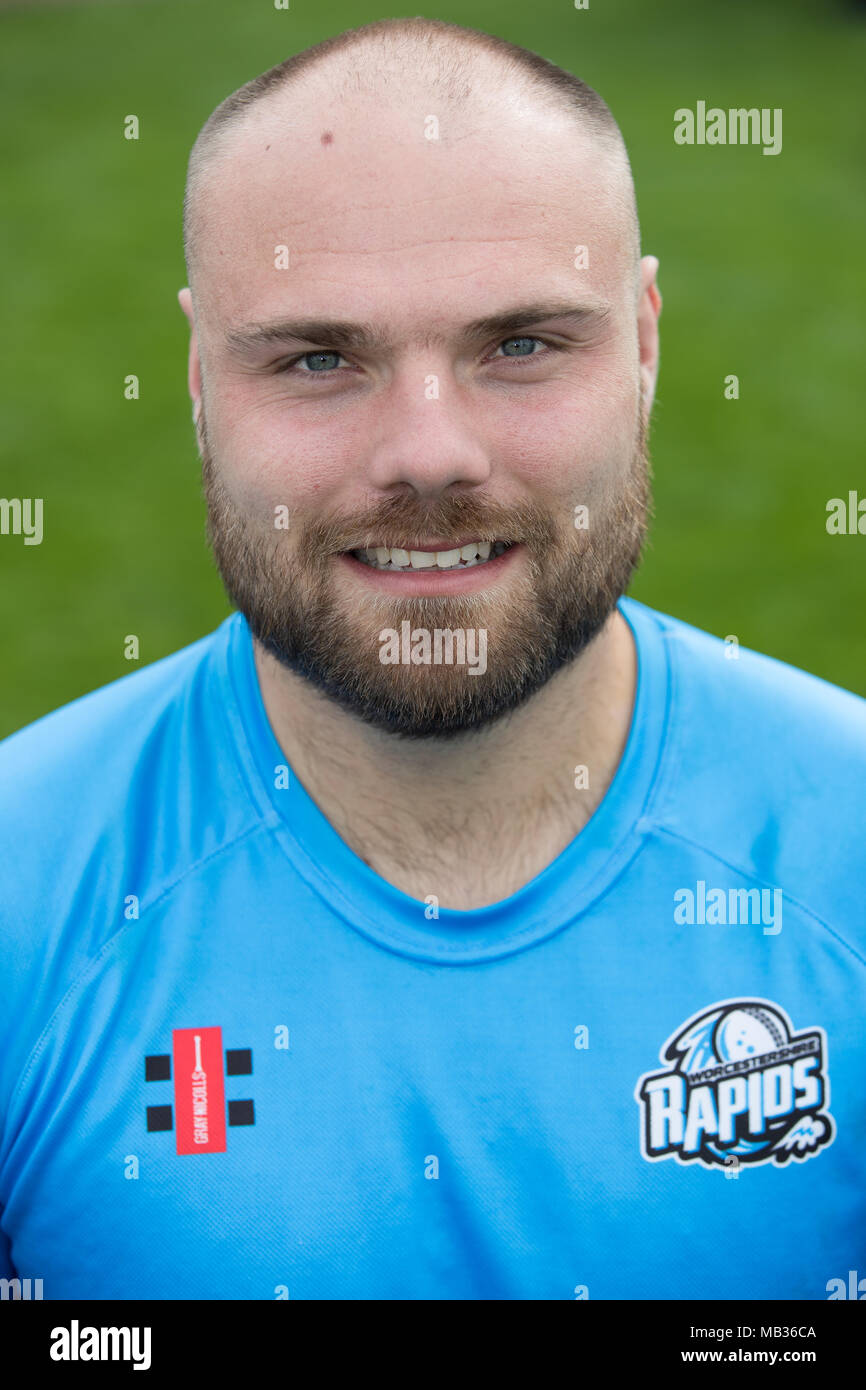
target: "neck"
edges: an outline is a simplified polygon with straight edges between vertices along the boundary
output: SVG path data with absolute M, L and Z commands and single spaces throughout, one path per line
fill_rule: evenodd
M 598 807 L 614 775 L 627 740 L 636 686 L 636 656 L 630 628 L 616 609 L 605 626 L 580 656 L 516 711 L 486 729 L 448 740 L 401 740 L 360 721 L 323 696 L 255 643 L 256 669 L 269 722 L 291 768 L 339 835 L 380 877 L 420 900 L 433 892 L 443 908 L 473 909 L 507 898 L 544 869 L 576 836 Z

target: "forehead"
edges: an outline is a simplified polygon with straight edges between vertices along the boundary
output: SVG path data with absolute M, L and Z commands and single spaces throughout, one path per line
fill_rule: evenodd
M 456 113 L 423 96 L 393 104 L 333 101 L 321 87 L 303 97 L 263 99 L 232 128 L 215 158 L 206 164 L 197 202 L 196 308 L 215 330 L 274 316 L 283 310 L 339 318 L 377 318 L 395 327 L 467 320 L 506 304 L 551 293 L 626 302 L 633 283 L 635 250 L 630 229 L 628 173 L 614 154 L 567 115 L 514 96 L 495 96 L 481 109 Z

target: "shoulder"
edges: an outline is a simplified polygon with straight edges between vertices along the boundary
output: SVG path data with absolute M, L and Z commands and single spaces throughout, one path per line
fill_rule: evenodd
M 827 770 L 843 782 L 851 780 L 856 768 L 866 769 L 866 699 L 788 663 L 741 646 L 735 638 L 716 636 L 682 621 L 639 605 L 655 622 L 668 653 L 672 700 L 680 722 L 691 718 L 709 732 L 718 720 L 717 744 L 724 742 L 731 753 L 755 753 L 764 767 L 775 765 L 778 777 L 784 781 L 786 765 L 796 777 L 803 769 L 803 756 L 827 758 Z
M 182 731 L 196 729 L 196 704 L 205 704 L 217 676 L 214 659 L 223 646 L 231 618 L 217 630 L 182 650 L 96 690 L 43 717 L 0 742 L 0 833 L 15 833 L 19 839 L 26 828 L 37 832 L 44 848 L 57 836 L 59 844 L 92 816 L 116 813 L 120 804 L 128 801 L 143 774 L 151 774 L 169 754 L 183 751 L 172 743 Z
M 662 829 L 708 848 L 722 860 L 788 892 L 823 920 L 846 924 L 853 916 L 862 923 L 858 884 L 866 870 L 866 849 L 862 828 L 866 814 L 866 699 L 775 658 L 742 647 L 636 603 L 634 615 L 646 634 L 651 626 L 666 658 L 668 685 L 664 753 L 649 817 Z M 866 950 L 866 933 L 860 928 L 860 951 Z
M 7 988 L 7 1001 L 16 995 L 51 1006 L 77 972 L 125 923 L 125 907 L 133 898 L 140 911 L 200 861 L 236 839 L 256 819 L 226 718 L 230 676 L 226 652 L 236 614 L 215 632 L 172 655 L 85 696 L 35 722 L 0 743 L 0 970 Z

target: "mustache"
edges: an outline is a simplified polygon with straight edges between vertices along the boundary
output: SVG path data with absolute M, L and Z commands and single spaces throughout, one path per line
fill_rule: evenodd
M 550 517 L 524 501 L 508 506 L 472 493 L 441 495 L 428 504 L 420 504 L 418 498 L 407 494 L 387 499 L 360 516 L 308 519 L 297 549 L 301 558 L 311 560 L 375 545 L 397 547 L 417 539 L 434 536 L 446 546 L 467 539 L 523 543 L 533 548 L 551 544 L 555 536 L 555 527 Z
M 376 545 L 396 548 L 416 538 L 434 536 L 443 542 L 443 549 L 464 539 L 523 543 L 532 551 L 553 545 L 557 530 L 550 515 L 524 499 L 508 506 L 475 490 L 440 494 L 426 503 L 408 491 L 387 498 L 361 513 L 300 518 L 289 514 L 289 529 L 296 532 L 296 558 L 302 564 L 321 564 L 336 555 Z M 233 530 L 239 525 L 234 506 L 219 473 L 209 443 L 203 411 L 199 423 L 203 488 L 210 513 L 219 518 L 219 529 Z M 208 534 L 212 545 L 217 538 L 209 517 Z

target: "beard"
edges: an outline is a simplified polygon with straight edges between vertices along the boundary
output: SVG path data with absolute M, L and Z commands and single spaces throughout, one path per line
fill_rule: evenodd
M 533 502 L 504 507 L 473 492 L 439 497 L 427 506 L 411 495 L 388 498 L 361 516 L 305 519 L 298 535 L 298 518 L 292 515 L 288 529 L 277 529 L 265 509 L 251 518 L 227 491 L 209 444 L 203 406 L 198 423 L 209 541 L 228 596 L 244 616 L 256 640 L 284 666 L 366 724 L 400 737 L 414 739 L 450 738 L 487 727 L 524 703 L 585 650 L 607 621 L 639 563 L 651 507 L 647 422 L 642 403 L 630 463 L 614 497 L 590 507 L 588 529 L 576 529 L 570 515 L 565 527 Z M 504 576 L 474 594 L 408 597 L 366 590 L 349 598 L 334 580 L 338 554 L 372 545 L 400 546 L 405 538 L 426 535 L 521 542 L 524 563 L 508 565 Z M 384 664 L 380 658 L 383 629 L 399 631 L 406 620 L 412 629 L 486 632 L 486 670 L 474 673 L 467 664 Z

